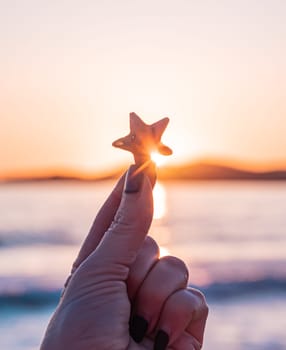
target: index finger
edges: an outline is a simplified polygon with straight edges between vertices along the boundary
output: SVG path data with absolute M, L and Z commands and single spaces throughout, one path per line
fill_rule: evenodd
M 113 190 L 97 214 L 89 232 L 82 245 L 79 252 L 77 257 L 73 264 L 71 272 L 72 274 L 79 266 L 96 248 L 102 239 L 105 233 L 108 229 L 113 221 L 116 213 L 119 207 L 122 197 L 122 192 L 126 175 L 126 171 L 121 177 L 115 186 Z M 144 171 L 150 180 L 152 187 L 155 185 L 156 177 L 155 164 L 151 161 L 138 168 L 138 172 Z

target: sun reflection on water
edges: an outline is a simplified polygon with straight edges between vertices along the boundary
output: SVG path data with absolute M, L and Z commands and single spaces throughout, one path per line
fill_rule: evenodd
M 161 183 L 157 182 L 155 186 L 153 191 L 154 203 L 154 219 L 162 219 L 166 214 L 167 209 L 166 202 L 166 192 L 164 187 Z
M 166 256 L 170 255 L 170 251 L 165 247 L 163 246 L 159 246 L 159 256 L 160 258 Z
M 152 230 L 152 235 L 159 245 L 159 254 L 160 258 L 166 256 L 170 255 L 170 251 L 168 247 L 169 242 L 170 238 L 170 234 L 169 229 L 165 226 L 165 222 L 162 219 L 166 216 L 167 210 L 167 204 L 166 191 L 164 186 L 158 181 L 155 186 L 153 191 L 154 203 L 154 220 L 155 218 L 154 226 L 155 230 Z

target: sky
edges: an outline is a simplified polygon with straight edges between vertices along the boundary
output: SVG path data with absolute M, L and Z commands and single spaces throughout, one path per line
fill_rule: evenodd
M 103 171 L 133 160 L 131 155 L 111 146 L 112 141 L 129 133 L 129 112 L 135 111 L 146 123 L 152 123 L 163 117 L 170 117 L 170 123 L 162 140 L 175 151 L 168 164 L 208 158 L 231 160 L 244 163 L 251 167 L 267 167 L 286 166 L 286 0 L 227 0 L 104 0 L 58 1 L 24 0 L 0 1 L 0 176 L 65 169 L 87 173 Z

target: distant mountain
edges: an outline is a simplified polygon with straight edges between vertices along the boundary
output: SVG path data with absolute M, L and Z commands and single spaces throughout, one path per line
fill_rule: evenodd
M 60 173 L 50 174 L 46 175 L 18 177 L 16 176 L 3 178 L 2 180 L 0 177 L 0 183 L 22 183 L 45 182 L 51 182 L 49 181 L 57 182 L 66 181 L 87 182 L 91 182 L 104 181 L 114 179 L 120 177 L 123 173 L 125 168 L 122 167 L 116 170 L 113 170 L 109 172 L 104 173 L 100 173 L 96 175 L 90 175 L 86 176 L 81 174 L 81 175 L 71 172 L 71 175 L 64 175 Z M 66 170 L 64 174 L 68 173 Z
M 286 170 L 279 170 L 263 172 L 255 172 L 247 170 L 244 170 L 233 167 L 211 163 L 196 162 L 198 163 L 183 164 L 184 165 L 161 168 L 158 171 L 158 175 L 161 179 L 180 180 L 286 180 Z
M 234 167 L 207 162 L 196 162 L 187 164 L 158 168 L 158 178 L 162 180 L 221 180 L 261 180 L 268 181 L 286 180 L 286 170 L 278 170 L 262 172 L 256 172 L 248 170 L 244 170 Z M 109 180 L 118 178 L 127 170 L 128 164 L 127 166 L 106 173 L 93 176 L 85 177 L 74 175 L 67 176 L 63 175 L 51 175 L 35 177 L 3 179 L 2 182 L 31 182 L 54 181 L 79 181 L 92 182 Z

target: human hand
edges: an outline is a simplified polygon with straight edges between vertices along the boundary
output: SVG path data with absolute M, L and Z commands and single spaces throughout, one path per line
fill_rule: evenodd
M 42 343 L 41 350 L 61 350 L 65 349 L 76 350 L 94 349 L 101 350 L 109 349 L 116 350 L 158 350 L 171 349 L 175 350 L 200 349 L 202 344 L 204 329 L 208 311 L 204 297 L 199 291 L 187 288 L 188 272 L 184 262 L 174 257 L 166 257 L 159 259 L 159 248 L 153 239 L 146 237 L 151 224 L 153 212 L 152 187 L 149 179 L 154 179 L 155 173 L 146 175 L 146 170 L 134 176 L 136 168 L 132 166 L 127 173 L 124 187 L 124 177 L 121 178 L 113 191 L 99 212 L 73 266 L 72 273 L 54 316 L 51 320 Z

